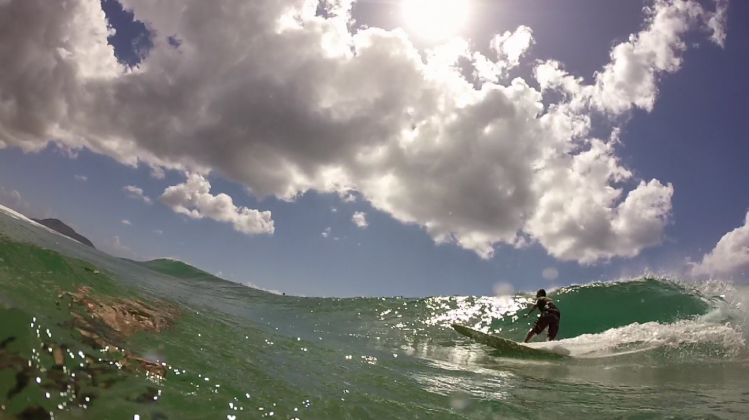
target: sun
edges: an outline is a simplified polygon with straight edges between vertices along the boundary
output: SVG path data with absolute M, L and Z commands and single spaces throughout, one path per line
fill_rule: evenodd
M 439 40 L 451 37 L 461 29 L 465 24 L 468 17 L 468 0 L 403 0 L 402 4 L 404 17 L 409 27 L 420 36 L 432 40 Z

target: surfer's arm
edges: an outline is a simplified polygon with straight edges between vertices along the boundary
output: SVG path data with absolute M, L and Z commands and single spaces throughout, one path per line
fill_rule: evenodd
M 524 318 L 527 318 L 533 311 L 537 309 L 537 304 L 534 304 L 531 308 L 528 313 L 524 315 Z

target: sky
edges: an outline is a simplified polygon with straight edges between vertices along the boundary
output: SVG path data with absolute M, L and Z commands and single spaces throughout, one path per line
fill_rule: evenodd
M 232 281 L 298 296 L 385 296 L 490 295 L 636 277 L 652 273 L 687 279 L 716 278 L 744 282 L 749 278 L 748 164 L 749 58 L 749 3 L 735 0 L 565 1 L 281 0 L 69 0 L 0 0 L 0 203 L 32 217 L 58 217 L 112 255 L 137 259 L 176 258 Z

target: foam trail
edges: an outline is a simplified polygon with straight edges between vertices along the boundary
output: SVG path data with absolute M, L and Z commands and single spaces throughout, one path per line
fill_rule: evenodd
M 611 329 L 599 334 L 586 334 L 572 338 L 553 342 L 544 342 L 528 343 L 530 347 L 541 348 L 557 352 L 569 352 L 569 356 L 581 358 L 594 358 L 609 357 L 645 351 L 662 347 L 678 348 L 686 345 L 705 344 L 717 344 L 730 355 L 736 355 L 744 349 L 746 341 L 740 332 L 728 325 L 708 323 L 700 321 L 685 320 L 670 324 L 664 324 L 652 322 L 642 324 L 634 323 L 624 327 Z

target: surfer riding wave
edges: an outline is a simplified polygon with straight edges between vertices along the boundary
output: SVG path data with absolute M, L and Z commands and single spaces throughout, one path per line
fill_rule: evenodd
M 556 337 L 558 333 L 561 313 L 554 303 L 552 299 L 548 298 L 544 289 L 539 289 L 536 295 L 537 301 L 531 308 L 528 313 L 523 316 L 526 318 L 536 309 L 540 310 L 541 314 L 534 325 L 528 333 L 524 341 L 527 344 L 534 335 L 541 334 L 548 326 L 548 334 L 547 332 L 548 341 L 553 341 Z

